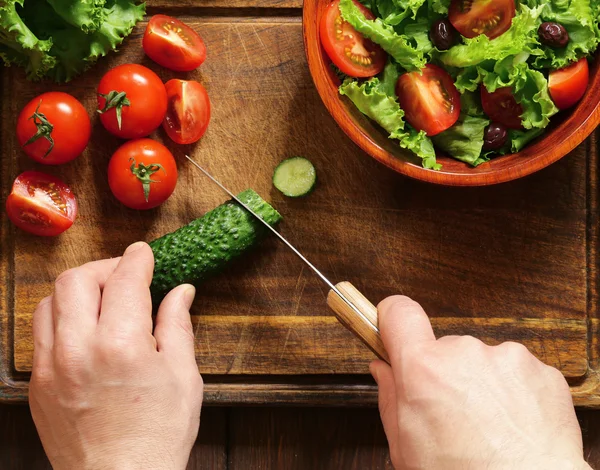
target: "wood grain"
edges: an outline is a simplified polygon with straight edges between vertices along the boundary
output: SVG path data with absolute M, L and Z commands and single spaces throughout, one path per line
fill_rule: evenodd
M 375 304 L 388 295 L 401 292 L 419 301 L 430 315 L 437 334 L 472 334 L 494 344 L 504 340 L 522 341 L 545 362 L 558 367 L 572 382 L 577 404 L 600 405 L 595 372 L 598 358 L 587 341 L 597 312 L 593 302 L 597 289 L 594 267 L 596 248 L 596 140 L 578 147 L 571 155 L 543 171 L 522 180 L 487 188 L 450 188 L 428 185 L 401 177 L 358 150 L 332 120 L 311 83 L 302 48 L 302 28 L 298 17 L 200 17 L 192 10 L 185 19 L 202 32 L 209 51 L 207 62 L 194 74 L 173 74 L 145 59 L 139 46 L 143 25 L 137 28 L 120 53 L 100 62 L 93 71 L 65 86 L 27 83 L 18 69 L 2 70 L 1 189 L 4 199 L 15 176 L 25 169 L 38 168 L 61 177 L 73 186 L 81 211 L 73 228 L 57 239 L 44 240 L 16 231 L 2 214 L 0 230 L 1 275 L 7 281 L 0 284 L 0 377 L 6 384 L 0 391 L 3 400 L 25 400 L 32 353 L 31 313 L 40 299 L 52 292 L 54 278 L 65 269 L 96 259 L 119 255 L 128 244 L 139 239 L 150 240 L 176 228 L 225 200 L 220 191 L 179 158 L 180 179 L 173 197 L 158 209 L 140 213 L 122 207 L 111 195 L 106 180 L 106 163 L 120 142 L 108 135 L 96 120 L 94 92 L 99 77 L 112 66 L 126 62 L 142 62 L 165 79 L 175 76 L 195 78 L 207 86 L 214 110 L 208 133 L 197 146 L 183 148 L 168 144 L 178 158 L 183 151 L 189 152 L 235 192 L 252 186 L 285 216 L 280 230 L 332 281 L 349 280 Z M 207 381 L 206 398 L 208 403 L 374 404 L 377 395 L 367 369 L 373 355 L 335 320 L 326 304 L 327 288 L 275 239 L 268 239 L 261 248 L 201 287 L 192 312 L 197 335 L 196 356 Z M 79 159 L 60 168 L 42 168 L 28 160 L 16 146 L 12 119 L 29 99 L 49 88 L 67 90 L 82 100 L 94 122 L 92 144 Z M 318 169 L 319 185 L 309 198 L 289 200 L 271 188 L 271 172 L 281 159 L 294 155 L 308 156 Z
M 597 72 L 600 65 L 600 53 L 597 53 L 590 70 L 590 81 L 585 95 L 573 109 L 553 117 L 553 122 L 539 138 L 519 152 L 494 159 L 475 168 L 439 153 L 438 161 L 443 167 L 441 171 L 424 169 L 419 158 L 407 150 L 400 148 L 396 141 L 389 139 L 389 134 L 365 117 L 348 98 L 340 96 L 338 90 L 340 81 L 329 65 L 330 61 L 321 44 L 319 32 L 319 22 L 328 4 L 320 0 L 305 0 L 303 14 L 305 48 L 313 80 L 327 108 L 343 130 L 356 144 L 375 159 L 402 174 L 432 183 L 457 186 L 479 186 L 496 184 L 524 177 L 546 167 L 569 153 L 594 131 L 600 122 L 600 76 Z

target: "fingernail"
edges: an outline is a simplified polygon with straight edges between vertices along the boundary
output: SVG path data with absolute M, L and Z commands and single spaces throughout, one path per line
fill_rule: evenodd
M 134 252 L 142 248 L 147 243 L 139 241 L 141 242 L 132 243 L 125 251 L 125 254 L 129 254 Z
M 195 287 L 191 285 L 189 285 L 186 289 L 183 295 L 184 295 L 183 299 L 185 305 L 188 310 L 190 309 L 194 300 L 196 291 Z

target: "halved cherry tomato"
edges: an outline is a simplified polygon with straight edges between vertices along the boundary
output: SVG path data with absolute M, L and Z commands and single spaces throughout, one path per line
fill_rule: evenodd
M 428 63 L 422 70 L 402 74 L 397 81 L 396 90 L 401 108 L 405 111 L 406 121 L 417 130 L 424 130 L 430 137 L 447 129 L 456 123 L 460 114 L 460 95 L 455 86 L 452 77 L 441 67 Z
M 320 24 L 320 37 L 323 47 L 331 60 L 343 73 L 355 77 L 370 77 L 379 73 L 384 67 L 387 55 L 380 46 L 365 38 L 359 33 L 347 22 L 342 17 L 339 10 L 340 0 L 334 0 L 327 8 L 323 14 Z M 357 1 L 353 0 L 355 4 L 368 19 L 373 20 L 375 17 L 372 12 Z
M 197 32 L 182 22 L 172 17 L 158 14 L 152 17 L 147 26 L 143 39 L 143 49 L 147 55 L 161 66 L 177 71 L 192 71 L 201 65 L 206 58 L 206 47 L 202 39 Z
M 498 37 L 510 28 L 512 20 L 515 15 L 515 4 L 514 0 L 452 0 L 449 9 L 449 20 L 459 33 L 468 38 L 472 38 L 484 33 L 491 39 Z
M 209 124 L 211 113 L 211 107 L 207 91 L 201 84 L 195 81 L 190 81 L 175 79 L 171 79 L 164 85 L 167 91 L 168 101 L 168 105 L 167 112 L 163 121 L 163 127 L 171 139 L 179 144 L 189 144 L 198 141 L 204 134 Z
M 68 162 L 79 156 L 86 147 L 90 137 L 91 131 L 90 119 L 83 105 L 75 98 L 67 93 L 59 92 L 47 92 L 36 97 L 25 106 L 17 118 L 17 140 L 27 155 L 38 162 L 50 165 L 56 165 Z
M 145 138 L 129 141 L 118 148 L 111 158 L 108 168 L 108 183 L 115 197 L 126 206 L 135 209 L 150 209 L 158 206 L 168 199 L 175 189 L 178 175 L 176 163 L 172 154 L 163 144 L 151 139 Z
M 15 179 L 11 192 L 7 199 L 6 205 L 7 215 L 14 225 L 32 234 L 44 236 L 56 236 L 71 227 L 77 214 L 77 205 L 76 200 L 71 190 L 64 182 L 57 178 L 37 171 L 26 171 Z
M 116 67 L 105 74 L 101 80 L 98 89 L 98 110 L 102 124 L 108 131 L 117 136 L 126 139 L 138 138 L 146 136 L 159 127 L 163 120 L 167 109 L 167 95 L 163 82 L 154 72 L 143 66 L 136 64 L 125 64 Z
M 564 68 L 549 72 L 549 91 L 552 99 L 559 109 L 566 109 L 577 103 L 583 96 L 587 88 L 589 80 L 589 69 L 587 60 L 584 56 L 582 59 Z
M 521 118 L 523 111 L 522 106 L 518 103 L 514 97 L 511 87 L 506 87 L 500 88 L 492 93 L 488 92 L 485 86 L 481 85 L 481 98 L 483 110 L 492 121 L 497 122 L 511 129 L 522 129 Z

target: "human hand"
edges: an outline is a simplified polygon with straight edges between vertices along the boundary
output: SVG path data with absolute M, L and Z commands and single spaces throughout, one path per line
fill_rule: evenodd
M 379 409 L 390 448 L 392 462 L 397 469 L 430 469 L 459 470 L 534 469 L 590 469 L 583 459 L 581 432 L 576 417 L 568 385 L 559 371 L 542 363 L 520 344 L 508 342 L 491 347 L 470 336 L 447 336 L 436 340 L 428 318 L 420 305 L 406 297 L 396 296 L 385 299 L 378 307 L 380 330 L 392 367 L 381 361 L 371 363 L 371 371 L 379 387 Z
M 33 319 L 34 356 L 30 390 L 30 408 L 45 450 L 55 470 L 68 469 L 184 469 L 198 431 L 203 388 L 203 383 L 195 361 L 193 334 L 189 311 L 195 292 L 193 286 L 183 285 L 170 292 L 160 305 L 153 334 L 152 328 L 150 286 L 154 266 L 152 250 L 146 243 L 136 243 L 127 249 L 123 257 L 89 263 L 61 274 L 56 280 L 54 294 L 40 302 Z

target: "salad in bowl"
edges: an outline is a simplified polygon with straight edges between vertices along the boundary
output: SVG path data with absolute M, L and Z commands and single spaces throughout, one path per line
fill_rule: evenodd
M 588 60 L 600 44 L 600 0 L 367 0 L 335 0 L 324 9 L 319 21 L 320 42 L 340 80 L 339 93 L 349 98 L 359 111 L 378 124 L 398 144 L 416 155 L 425 169 L 440 170 L 441 166 L 436 157 L 437 151 L 475 167 L 498 156 L 519 152 L 537 137 L 543 134 L 557 113 L 572 107 L 582 98 L 588 86 L 589 76 Z

